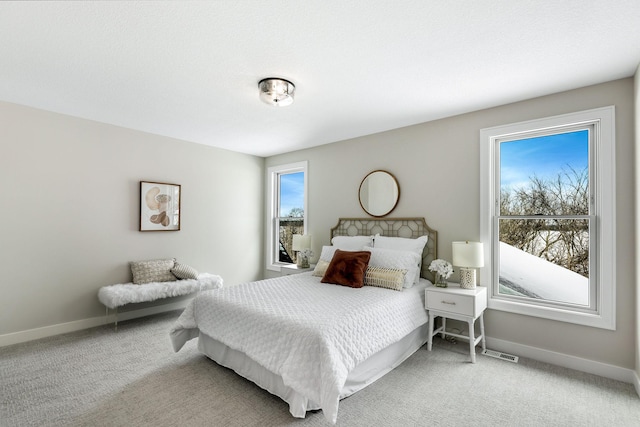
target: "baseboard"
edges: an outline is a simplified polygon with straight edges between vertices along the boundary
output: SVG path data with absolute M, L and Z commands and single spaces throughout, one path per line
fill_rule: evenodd
M 0 347 L 11 345 L 34 340 L 104 325 L 115 321 L 115 311 L 109 310 L 109 316 L 102 316 L 90 318 L 64 323 L 38 328 L 12 333 L 0 335 Z M 118 322 L 179 309 L 184 309 L 190 299 L 182 301 L 134 310 L 126 311 L 118 313 Z
M 556 365 L 612 379 L 628 383 L 634 384 L 639 396 L 640 396 L 640 386 L 637 373 L 633 370 L 565 354 L 542 349 L 493 338 L 487 336 L 486 341 L 487 348 Z

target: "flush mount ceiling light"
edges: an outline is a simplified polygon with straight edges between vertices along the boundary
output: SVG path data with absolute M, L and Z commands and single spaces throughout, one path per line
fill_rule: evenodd
M 295 88 L 294 84 L 287 80 L 278 78 L 266 78 L 259 81 L 260 99 L 269 105 L 281 107 L 287 106 L 293 104 Z

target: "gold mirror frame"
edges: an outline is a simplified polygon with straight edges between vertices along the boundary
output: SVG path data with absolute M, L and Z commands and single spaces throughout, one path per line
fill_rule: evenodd
M 375 170 L 366 175 L 362 181 L 359 188 L 358 193 L 359 202 L 362 208 L 367 214 L 377 218 L 386 216 L 394 210 L 398 203 L 400 195 L 400 187 L 394 175 L 384 170 Z

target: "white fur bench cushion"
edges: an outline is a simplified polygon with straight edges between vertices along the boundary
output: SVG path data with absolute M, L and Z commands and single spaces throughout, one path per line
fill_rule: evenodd
M 220 276 L 207 273 L 201 273 L 197 279 L 188 279 L 169 282 L 156 282 L 141 284 L 128 283 L 111 285 L 100 288 L 98 295 L 100 302 L 111 309 L 128 304 L 152 301 L 164 298 L 185 295 L 205 290 L 217 289 L 223 286 L 223 281 Z

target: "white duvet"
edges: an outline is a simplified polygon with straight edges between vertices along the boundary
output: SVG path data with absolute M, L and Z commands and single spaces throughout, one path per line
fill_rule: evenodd
M 174 350 L 178 351 L 186 341 L 203 333 L 246 355 L 283 379 L 285 385 L 320 405 L 326 418 L 336 423 L 340 393 L 351 370 L 358 364 L 384 348 L 396 342 L 428 320 L 421 297 L 423 286 L 416 286 L 401 292 L 368 286 L 359 289 L 320 283 L 320 278 L 305 273 L 234 286 L 200 293 L 187 307 L 170 332 Z

